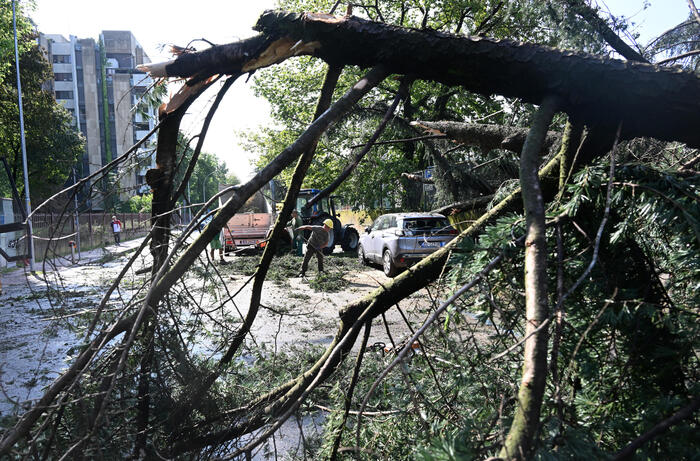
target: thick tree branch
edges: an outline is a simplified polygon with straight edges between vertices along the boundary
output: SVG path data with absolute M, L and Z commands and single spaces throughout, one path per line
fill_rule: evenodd
M 502 149 L 520 153 L 526 138 L 528 130 L 524 128 L 511 127 L 489 124 L 477 124 L 448 121 L 413 121 L 410 125 L 435 135 L 442 134 L 453 140 L 466 145 L 479 147 L 483 151 L 487 152 L 496 149 Z M 548 131 L 543 142 L 543 151 L 547 151 L 555 145 L 560 138 L 560 134 L 553 131 Z
M 667 58 L 657 62 L 656 65 L 661 65 L 666 64 L 670 62 L 674 62 L 685 58 L 688 57 L 700 54 L 700 50 L 694 50 L 687 52 L 679 55 Z
M 455 203 L 432 210 L 430 211 L 433 212 L 448 215 L 453 213 L 457 213 L 474 209 L 483 208 L 490 203 L 494 196 L 492 195 L 485 196 L 476 198 L 461 202 Z
M 546 329 L 535 332 L 548 317 L 548 303 L 546 261 L 547 256 L 546 239 L 545 207 L 537 169 L 544 139 L 558 104 L 556 97 L 547 97 L 543 101 L 535 116 L 532 127 L 528 135 L 521 155 L 520 180 L 526 224 L 525 261 L 526 337 L 531 335 L 525 343 L 521 382 L 518 394 L 518 405 L 509 431 L 500 454 L 504 459 L 528 460 L 535 432 L 538 426 L 547 373 L 547 355 L 548 333 Z

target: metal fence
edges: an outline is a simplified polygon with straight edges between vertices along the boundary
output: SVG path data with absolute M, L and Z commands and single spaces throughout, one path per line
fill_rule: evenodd
M 32 217 L 34 244 L 36 259 L 43 259 L 44 257 L 63 256 L 70 254 L 72 242 L 77 245 L 79 241 L 81 252 L 96 248 L 114 244 L 113 234 L 111 226 L 111 216 L 115 215 L 122 223 L 121 240 L 125 241 L 145 236 L 150 229 L 150 213 L 101 213 L 87 212 L 78 215 L 77 220 L 75 215 L 66 215 L 62 216 L 59 223 L 59 215 L 53 213 L 37 214 Z

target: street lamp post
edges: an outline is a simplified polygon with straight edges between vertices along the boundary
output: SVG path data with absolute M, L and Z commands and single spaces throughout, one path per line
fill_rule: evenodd
M 20 76 L 18 46 L 15 7 L 15 0 L 12 0 L 12 11 L 13 25 L 14 41 L 16 65 L 17 84 L 20 126 L 21 149 L 22 153 L 23 169 L 24 186 L 26 202 L 26 209 L 28 225 L 28 245 L 30 260 L 30 269 L 33 273 L 35 269 L 34 264 L 35 262 L 33 236 L 32 222 L 30 217 L 31 209 L 29 185 L 27 159 L 24 126 L 23 113 L 22 94 Z

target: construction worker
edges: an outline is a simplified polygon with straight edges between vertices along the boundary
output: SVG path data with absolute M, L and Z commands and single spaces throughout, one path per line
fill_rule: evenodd
M 318 262 L 318 271 L 319 273 L 323 271 L 323 255 L 322 250 L 329 244 L 329 234 L 333 228 L 333 222 L 330 218 L 323 221 L 323 226 L 313 225 L 306 225 L 296 228 L 300 231 L 307 230 L 311 231 L 311 235 L 307 242 L 307 250 L 303 262 L 299 276 L 301 277 L 305 277 L 305 273 L 312 255 L 316 255 Z

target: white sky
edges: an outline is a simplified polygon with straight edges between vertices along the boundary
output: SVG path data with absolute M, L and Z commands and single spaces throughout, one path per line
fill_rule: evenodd
M 36 9 L 32 16 L 41 32 L 77 36 L 81 38 L 97 38 L 101 30 L 131 30 L 153 62 L 169 60 L 167 50 L 161 50 L 164 44 L 186 45 L 193 39 L 205 38 L 214 43 L 223 44 L 253 35 L 252 27 L 263 10 L 275 7 L 275 0 L 203 0 L 199 1 L 169 0 L 36 0 Z M 243 181 L 252 175 L 251 159 L 256 157 L 255 153 L 246 152 L 239 146 L 234 130 L 253 130 L 261 125 L 269 123 L 269 107 L 265 100 L 256 98 L 241 77 L 229 91 L 212 122 L 203 150 L 216 154 L 227 163 L 230 172 L 234 173 Z M 592 0 L 614 14 L 631 17 L 636 25 L 634 30 L 641 33 L 640 42 L 644 45 L 653 37 L 685 19 L 689 12 L 686 0 L 651 0 L 651 6 L 643 9 L 644 0 Z M 199 98 L 200 102 L 189 111 L 193 116 L 183 122 L 183 129 L 192 134 L 198 131 L 200 122 L 206 113 L 205 102 L 214 97 L 214 91 L 210 90 L 210 95 Z M 206 47 L 202 43 L 194 45 L 199 49 Z

